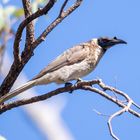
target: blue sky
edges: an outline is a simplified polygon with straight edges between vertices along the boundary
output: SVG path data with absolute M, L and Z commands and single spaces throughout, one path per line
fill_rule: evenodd
M 140 10 L 139 6 L 140 2 L 139 0 L 132 1 L 124 0 L 119 0 L 115 1 L 109 0 L 105 1 L 99 0 L 85 0 L 81 6 L 71 15 L 67 18 L 47 37 L 45 42 L 44 42 L 36 49 L 35 54 L 24 69 L 24 71 L 30 80 L 35 75 L 59 54 L 68 48 L 74 45 L 97 37 L 106 36 L 112 37 L 116 36 L 128 42 L 128 45 L 118 45 L 108 51 L 100 62 L 95 71 L 83 78 L 86 79 L 93 79 L 98 77 L 102 79 L 106 84 L 114 86 L 128 94 L 135 101 L 140 104 L 140 88 L 139 84 L 140 78 L 140 68 L 139 64 L 140 56 L 139 54 L 140 50 L 139 42 L 140 38 L 140 27 L 139 29 L 140 21 L 139 16 Z M 120 109 L 110 102 L 96 94 L 86 91 L 79 90 L 71 94 L 66 93 L 58 96 L 65 96 L 67 103 L 62 113 L 63 118 L 76 140 L 90 140 L 94 139 L 103 140 L 112 140 L 108 130 L 106 117 L 98 116 L 92 109 L 96 109 L 105 114 L 111 114 Z M 22 109 L 14 109 L 16 110 L 9 111 L 1 116 L 0 123 L 0 133 L 6 136 L 9 140 L 18 139 L 19 135 L 22 136 L 21 140 L 26 138 L 37 140 L 43 140 L 43 138 L 37 129 L 24 113 Z M 140 120 L 128 113 L 127 113 L 113 120 L 113 127 L 114 131 L 121 140 L 128 140 L 137 139 L 139 136 L 140 124 Z M 38 36 L 43 30 L 55 17 L 60 7 L 60 0 L 49 13 L 47 17 L 43 17 L 36 23 L 36 36 Z M 55 89 L 59 86 L 52 84 L 51 85 L 35 88 L 38 93 L 46 93 L 46 91 Z M 15 130 L 20 129 L 25 131 L 18 132 Z M 19 122 L 15 126 L 15 120 Z M 10 47 L 13 42 L 11 41 L 9 45 Z M 20 1 L 15 0 L 15 3 Z

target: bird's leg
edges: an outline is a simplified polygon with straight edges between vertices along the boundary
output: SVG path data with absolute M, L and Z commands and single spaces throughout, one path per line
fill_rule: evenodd
M 77 85 L 78 83 L 84 81 L 80 78 L 79 77 L 74 85 Z M 73 84 L 69 82 L 66 82 L 65 85 L 65 87 L 72 86 Z M 72 90 L 70 91 L 68 92 L 71 93 L 74 91 Z
M 75 86 L 77 86 L 78 83 L 83 82 L 85 81 L 80 78 L 79 77 L 74 85 Z
M 78 78 L 75 84 L 79 83 L 80 82 L 85 81 L 80 78 Z

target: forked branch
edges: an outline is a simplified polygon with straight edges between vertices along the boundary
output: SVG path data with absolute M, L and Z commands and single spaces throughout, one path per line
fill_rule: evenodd
M 115 88 L 104 84 L 101 79 L 98 80 L 94 79 L 96 80 L 86 81 L 82 81 L 77 83 L 77 84 L 64 87 L 56 89 L 56 90 L 49 92 L 45 94 L 33 97 L 32 98 L 19 100 L 2 105 L 1 104 L 0 113 L 1 114 L 7 111 L 8 110 L 24 105 L 34 103 L 40 101 L 46 100 L 56 95 L 67 92 L 74 91 L 79 89 L 91 91 L 91 92 L 96 93 L 100 95 L 114 103 L 120 107 L 121 107 L 121 109 L 115 113 L 110 116 L 108 121 L 108 125 L 110 132 L 111 136 L 116 140 L 119 140 L 115 134 L 114 135 L 112 127 L 111 122 L 113 118 L 122 114 L 126 112 L 128 112 L 137 117 L 140 118 L 140 114 L 132 109 L 130 108 L 133 104 L 134 105 L 138 107 L 139 107 L 127 94 Z M 111 96 L 104 91 L 108 90 L 112 92 L 114 92 L 119 95 L 127 99 L 127 104 L 118 99 L 115 98 Z M 92 86 L 96 84 L 99 85 L 103 90 L 93 87 Z
M 12 65 L 8 74 L 2 83 L 0 89 L 0 97 L 3 96 L 9 92 L 15 81 L 22 70 L 27 63 L 30 59 L 32 56 L 34 49 L 41 43 L 42 43 L 48 34 L 61 22 L 75 10 L 80 6 L 83 0 L 76 0 L 76 2 L 70 7 L 65 11 L 63 11 L 68 1 L 65 0 L 65 1 L 60 10 L 61 16 L 61 17 L 58 16 L 44 31 L 32 44 L 29 48 L 32 48 L 30 49 L 26 49 L 26 44 L 28 44 L 26 41 L 25 46 L 25 47 L 24 51 L 23 51 L 20 56 L 20 42 L 24 28 L 35 19 L 47 13 L 53 6 L 56 0 L 50 0 L 44 8 L 40 9 L 38 9 L 38 11 L 28 16 L 19 26 L 17 30 L 16 37 L 15 35 L 14 48 L 14 61 Z M 26 2 L 28 0 L 23 0 L 23 2 Z M 30 38 L 33 34 L 33 31 L 31 35 Z M 22 3 L 25 4 L 27 3 Z

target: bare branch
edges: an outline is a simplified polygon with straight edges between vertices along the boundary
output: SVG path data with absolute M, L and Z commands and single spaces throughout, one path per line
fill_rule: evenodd
M 110 133 L 110 134 L 115 140 L 119 140 L 119 139 L 113 132 L 112 126 L 111 122 L 113 118 L 119 115 L 123 112 L 124 112 L 124 108 L 122 109 L 110 116 L 109 120 L 108 121 L 108 125 Z
M 26 41 L 25 48 L 28 52 L 28 49 L 30 51 L 31 50 L 30 46 L 31 48 L 31 45 L 34 41 L 34 26 L 33 21 L 29 23 L 26 28 Z M 28 16 L 32 15 L 32 10 L 30 0 L 22 0 L 23 8 L 24 8 L 25 18 L 30 17 Z
M 27 62 L 28 62 L 31 57 L 33 53 L 33 51 L 43 40 L 44 42 L 45 37 L 58 25 L 61 21 L 69 15 L 76 9 L 79 7 L 83 0 L 77 0 L 74 5 L 69 8 L 66 12 L 62 12 L 62 14 L 61 18 L 58 18 L 53 22 L 48 27 L 38 38 L 38 39 L 34 41 L 35 42 L 31 45 L 31 49 L 32 48 L 30 52 L 26 51 L 23 51 L 21 56 L 20 58 L 19 51 L 19 45 L 21 38 L 23 30 L 30 22 L 42 15 L 47 13 L 53 6 L 55 2 L 55 0 L 50 0 L 48 4 L 42 9 L 40 9 L 36 12 L 30 16 L 25 19 L 19 26 L 16 35 L 14 45 L 14 61 L 12 65 L 8 74 L 4 80 L 0 88 L 0 96 L 2 96 L 8 93 L 15 81 L 18 76 L 24 67 Z
M 110 133 L 110 134 L 115 140 L 119 140 L 119 139 L 113 132 L 112 126 L 111 122 L 114 117 L 115 119 L 115 117 L 120 115 L 124 113 L 125 112 L 127 112 L 130 108 L 132 104 L 133 101 L 130 99 L 127 105 L 128 106 L 126 106 L 122 109 L 116 112 L 109 117 L 108 124 L 109 129 Z
M 55 2 L 55 0 L 51 0 L 43 9 L 39 9 L 38 11 L 31 15 L 26 18 L 19 26 L 16 33 L 14 44 L 14 61 L 12 65 L 8 74 L 2 83 L 0 89 L 0 96 L 2 96 L 8 92 L 9 92 L 9 91 L 14 83 L 16 79 L 22 70 L 25 65 L 29 60 L 32 55 L 32 53 L 31 52 L 27 53 L 22 53 L 23 58 L 24 56 L 24 61 L 21 62 L 21 58 L 19 54 L 19 45 L 21 38 L 23 30 L 29 23 L 40 16 L 42 16 L 42 15 L 47 13 L 53 6 Z M 27 57 L 26 54 L 27 54 L 28 54 Z M 26 57 L 26 58 L 25 60 L 25 55 Z
M 109 117 L 111 115 L 104 114 L 95 109 L 92 110 L 98 115 L 105 117 Z
M 47 28 L 47 30 L 46 28 L 43 32 L 36 40 L 33 44 L 33 48 L 35 48 L 41 43 L 43 42 L 41 41 L 45 41 L 44 40 L 49 33 L 61 22 L 69 15 L 80 6 L 83 0 L 77 0 L 74 5 L 69 8 L 64 12 L 63 10 L 62 14 L 60 11 L 61 15 L 62 16 L 58 16 Z M 62 5 L 63 8 L 65 5 Z M 62 7 L 61 9 L 63 9 Z
M 101 79 L 99 79 L 100 83 L 99 81 L 99 86 L 104 90 L 109 90 L 114 92 L 126 98 L 127 101 L 131 100 L 130 99 L 130 97 L 125 93 L 116 89 L 116 88 L 108 86 L 103 83 Z
M 64 9 L 69 0 L 65 0 L 60 10 L 59 16 L 57 17 L 61 17 L 61 16 L 64 11 Z
M 85 90 L 87 90 L 98 94 L 111 101 L 117 105 L 122 108 L 122 109 L 111 115 L 108 120 L 108 125 L 111 136 L 116 140 L 119 140 L 119 138 L 115 135 L 113 131 L 111 121 L 112 123 L 113 118 L 114 118 L 126 112 L 128 112 L 140 118 L 140 114 L 129 107 L 131 107 L 131 105 L 135 105 L 138 109 L 139 107 L 139 105 L 138 105 L 134 102 L 133 101 L 127 94 L 117 89 L 110 86 L 104 84 L 101 79 L 98 80 L 94 79 L 96 80 L 86 81 L 81 81 L 74 85 L 70 85 L 65 87 L 59 88 L 53 91 L 46 93 L 47 94 L 37 96 L 27 99 L 20 100 L 9 103 L 3 105 L 1 104 L 0 113 L 1 114 L 7 111 L 8 110 L 24 105 L 37 102 L 40 101 L 42 101 L 50 98 L 61 93 L 68 92 L 80 89 Z M 126 98 L 127 100 L 127 105 L 123 102 L 109 95 L 104 91 L 97 88 L 92 87 L 90 86 L 94 85 L 97 84 L 103 89 L 111 91 L 116 93 Z M 94 109 L 94 110 L 98 115 L 107 116 L 109 116 L 101 113 Z M 1 99 L 0 97 L 0 103 L 1 103 L 3 103 L 4 99 L 3 100 L 4 95 Z
M 42 9 L 38 9 L 38 11 L 37 11 L 33 14 L 27 17 L 19 26 L 17 30 L 16 37 L 15 35 L 14 48 L 14 56 L 15 60 L 17 63 L 20 62 L 21 59 L 19 53 L 19 44 L 21 39 L 22 33 L 25 27 L 31 22 L 35 19 L 47 13 L 53 6 L 55 2 L 55 0 L 50 0 L 48 4 Z
M 140 105 L 139 105 L 134 102 L 132 104 L 139 109 L 140 109 Z
M 126 105 L 122 102 L 118 100 L 117 99 L 112 97 L 103 91 L 96 88 L 93 88 L 89 86 L 85 86 L 81 88 L 87 90 L 88 90 L 96 93 L 100 95 L 114 103 L 120 107 L 124 108 Z M 140 114 L 137 112 L 131 109 L 128 110 L 128 111 L 135 116 L 139 118 L 140 118 Z M 98 83 L 100 81 L 99 79 Z
M 57 95 L 61 93 L 72 91 L 80 89 L 87 90 L 98 94 L 109 100 L 114 103 L 120 107 L 125 108 L 126 106 L 125 104 L 118 100 L 117 100 L 109 95 L 103 91 L 93 87 L 90 86 L 92 85 L 101 83 L 100 82 L 100 80 L 96 79 L 98 80 L 94 79 L 96 80 L 87 81 L 83 81 L 76 84 L 72 86 L 65 87 L 59 88 L 55 90 L 50 92 L 43 95 L 33 97 L 29 99 L 26 99 L 17 101 L 7 104 L 1 106 L 0 113 L 2 113 L 10 109 L 20 106 L 36 102 L 40 101 L 45 100 L 53 96 Z M 137 112 L 129 108 L 128 111 L 129 112 L 133 115 L 139 118 L 140 118 L 140 114 Z M 0 98 L 1 102 L 3 100 L 2 97 Z M 132 102 L 131 98 L 129 101 L 131 100 Z

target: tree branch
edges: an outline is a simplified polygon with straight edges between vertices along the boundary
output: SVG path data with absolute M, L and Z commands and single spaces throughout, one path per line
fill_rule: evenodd
M 60 10 L 58 18 L 59 16 L 60 18 L 62 14 L 64 10 L 64 9 L 67 4 L 69 0 L 65 0 L 65 1 L 62 6 Z
M 46 28 L 43 32 L 36 40 L 33 44 L 33 48 L 36 48 L 39 44 L 43 42 L 48 34 L 61 22 L 69 15 L 80 6 L 83 0 L 77 0 L 74 5 L 67 9 L 66 11 L 62 11 L 66 5 L 67 1 L 63 2 L 65 3 L 63 4 L 59 14 L 57 18 Z
M 24 105 L 40 101 L 45 100 L 53 96 L 57 95 L 61 93 L 72 91 L 80 89 L 87 90 L 98 94 L 109 100 L 114 103 L 120 107 L 124 108 L 127 106 L 124 103 L 117 99 L 116 99 L 113 97 L 109 95 L 105 92 L 99 89 L 92 87 L 90 86 L 96 84 L 98 84 L 99 85 L 101 81 L 97 79 L 98 80 L 85 81 L 79 82 L 79 83 L 72 86 L 70 86 L 59 88 L 53 91 L 47 93 L 43 95 L 33 97 L 29 99 L 25 99 L 21 100 L 6 104 L 1 106 L 0 113 L 2 113 L 13 108 Z M 140 118 L 140 114 L 137 112 L 129 108 L 128 111 L 129 112 L 135 116 L 139 118 Z M 114 87 L 107 86 L 110 87 L 108 90 L 112 89 Z M 123 93 L 122 91 L 116 90 L 118 91 Z M 131 99 L 132 103 L 133 103 L 132 99 L 129 97 Z M 125 95 L 124 96 L 125 98 Z
M 39 9 L 38 11 L 31 15 L 26 18 L 19 26 L 16 33 L 14 44 L 14 61 L 12 65 L 8 74 L 2 83 L 0 89 L 0 96 L 2 96 L 6 94 L 11 88 L 15 81 L 25 65 L 28 61 L 32 55 L 31 52 L 25 53 L 24 53 L 25 55 L 23 55 L 24 61 L 21 62 L 21 58 L 19 52 L 19 45 L 21 38 L 23 30 L 29 23 L 40 16 L 41 16 L 47 13 L 53 6 L 55 2 L 55 0 L 51 0 L 43 9 Z M 26 56 L 26 54 L 27 54 L 29 55 Z M 26 57 L 26 62 L 25 60 Z
M 9 110 L 20 106 L 29 104 L 44 100 L 49 99 L 49 98 L 62 93 L 67 92 L 78 90 L 78 89 L 87 90 L 98 94 L 109 100 L 117 105 L 122 108 L 118 111 L 110 116 L 108 120 L 108 125 L 111 136 L 116 140 L 119 140 L 119 138 L 115 135 L 113 131 L 111 121 L 112 123 L 113 118 L 122 114 L 126 112 L 128 112 L 137 117 L 140 118 L 140 114 L 132 109 L 130 107 L 133 105 L 140 109 L 138 105 L 125 93 L 115 88 L 104 84 L 101 79 L 94 79 L 96 80 L 86 81 L 81 81 L 74 85 L 64 86 L 66 87 L 59 88 L 55 90 L 42 95 L 37 96 L 27 99 L 18 100 L 10 103 L 4 104 L 0 106 L 0 114 L 1 114 Z M 114 92 L 127 99 L 127 106 L 124 102 L 109 95 L 104 91 L 108 90 L 112 92 Z M 96 85 L 95 84 L 99 85 L 103 90 L 96 88 L 90 86 L 94 85 Z M 2 103 L 3 99 L 3 97 L 0 98 L 0 103 Z
M 34 41 L 34 26 L 33 21 L 29 23 L 26 28 L 26 42 L 25 47 L 26 51 L 30 51 L 31 49 L 31 45 Z M 25 18 L 30 17 L 28 16 L 32 15 L 32 10 L 30 0 L 22 0 L 23 8 L 24 8 Z
M 12 65 L 8 74 L 4 80 L 0 88 L 0 96 L 2 96 L 8 93 L 15 81 L 18 76 L 24 67 L 27 62 L 28 62 L 31 57 L 33 53 L 33 51 L 43 40 L 44 42 L 45 37 L 58 25 L 61 21 L 69 15 L 76 9 L 79 7 L 82 1 L 83 0 L 77 0 L 74 5 L 69 8 L 66 12 L 61 12 L 64 13 L 62 17 L 61 18 L 57 18 L 53 23 L 49 25 L 47 29 L 39 36 L 37 40 L 35 40 L 31 47 L 32 48 L 30 52 L 24 50 L 22 53 L 21 57 L 20 58 L 19 51 L 19 45 L 21 38 L 23 30 L 30 22 L 42 15 L 47 13 L 53 6 L 55 2 L 55 0 L 51 0 L 43 9 L 39 9 L 38 11 L 31 15 L 26 18 L 19 26 L 15 37 L 14 46 L 14 61 Z
M 133 102 L 129 97 L 129 100 L 127 106 L 126 106 L 122 109 L 116 112 L 109 117 L 108 121 L 108 125 L 110 133 L 110 134 L 115 140 L 119 140 L 119 138 L 115 135 L 113 131 L 111 122 L 113 119 L 114 118 L 126 112 L 128 112 L 128 111 L 130 108 Z
M 50 0 L 48 4 L 42 9 L 38 9 L 38 11 L 37 11 L 31 15 L 26 18 L 19 26 L 17 30 L 16 37 L 15 35 L 14 48 L 14 60 L 18 63 L 19 60 L 19 63 L 21 58 L 19 58 L 19 46 L 21 39 L 22 34 L 25 27 L 31 22 L 35 19 L 47 13 L 53 6 L 55 2 L 55 0 Z

